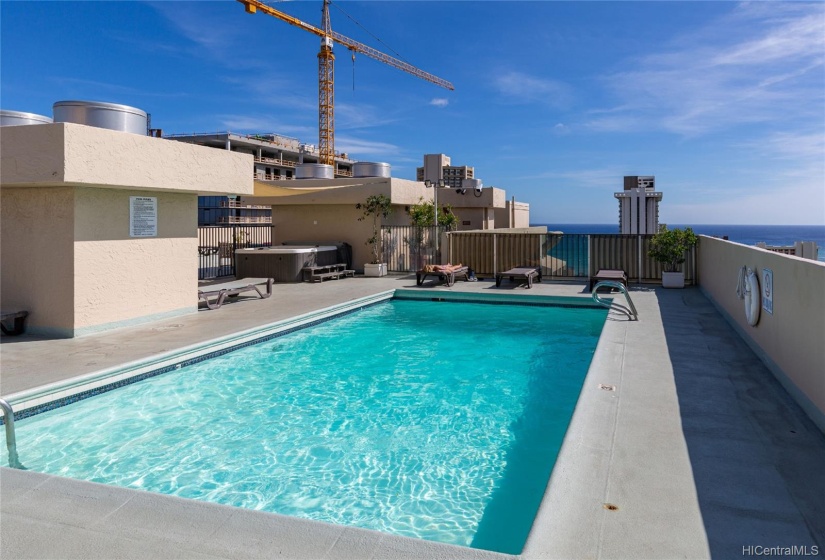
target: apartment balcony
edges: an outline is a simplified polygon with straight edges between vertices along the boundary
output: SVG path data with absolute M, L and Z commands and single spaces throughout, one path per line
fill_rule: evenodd
M 217 221 L 218 224 L 271 224 L 271 216 L 220 216 Z

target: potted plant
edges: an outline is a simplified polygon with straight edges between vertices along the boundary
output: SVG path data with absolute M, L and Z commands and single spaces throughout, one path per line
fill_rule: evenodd
M 686 252 L 695 246 L 698 240 L 692 229 L 688 227 L 683 230 L 678 228 L 674 229 L 668 229 L 666 224 L 662 224 L 658 233 L 655 234 L 651 240 L 648 255 L 663 265 L 662 284 L 664 288 L 684 288 L 684 271 L 680 268 L 686 259 Z
M 365 276 L 383 276 L 387 274 L 387 264 L 380 261 L 382 253 L 379 219 L 387 218 L 392 213 L 391 199 L 384 195 L 372 195 L 367 198 L 365 202 L 356 204 L 356 209 L 363 210 L 363 215 L 357 219 L 362 222 L 369 217 L 372 217 L 373 229 L 372 236 L 367 239 L 365 244 L 371 247 L 371 261 L 364 265 L 364 272 Z
M 425 245 L 435 246 L 432 239 L 425 243 L 426 229 L 435 225 L 435 213 L 434 204 L 430 201 L 425 201 L 422 196 L 416 205 L 411 206 L 409 212 L 410 222 L 413 227 L 413 237 L 405 239 L 411 248 L 411 252 L 416 260 L 414 264 L 417 270 L 423 267 L 425 259 Z M 438 218 L 438 225 L 445 227 L 447 231 L 453 231 L 458 221 L 449 203 L 441 206 Z M 435 259 L 437 255 L 431 255 Z

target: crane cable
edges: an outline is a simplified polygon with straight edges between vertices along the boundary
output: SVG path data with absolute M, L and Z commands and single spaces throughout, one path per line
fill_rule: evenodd
M 349 19 L 373 38 L 395 54 L 398 59 L 408 64 L 412 64 L 403 58 L 400 54 L 387 44 L 378 37 L 372 33 L 351 16 L 341 8 L 337 4 L 331 1 L 328 3 L 333 6 L 346 16 Z M 353 54 L 354 57 L 354 51 Z
M 366 28 L 335 3 L 331 1 L 328 3 L 333 6 L 346 16 L 350 20 L 381 44 L 388 50 L 394 53 L 398 59 L 409 64 L 409 61 L 405 60 L 398 52 Z M 355 50 L 351 50 L 351 55 L 353 68 L 352 69 L 353 74 L 352 83 L 353 91 L 355 91 Z

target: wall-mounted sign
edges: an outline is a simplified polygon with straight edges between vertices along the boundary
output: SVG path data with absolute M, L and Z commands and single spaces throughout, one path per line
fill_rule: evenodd
M 762 269 L 762 307 L 768 314 L 773 314 L 773 274 L 771 269 Z
M 144 197 L 132 196 L 130 199 L 130 237 L 157 237 L 157 197 Z

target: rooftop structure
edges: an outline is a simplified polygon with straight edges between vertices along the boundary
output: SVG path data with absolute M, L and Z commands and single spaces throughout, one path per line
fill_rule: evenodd
M 621 234 L 656 234 L 659 229 L 659 203 L 663 197 L 663 193 L 655 191 L 655 176 L 624 176 L 624 190 L 613 195 L 619 201 L 619 229 Z
M 321 154 L 315 145 L 303 143 L 298 139 L 274 133 L 250 135 L 238 134 L 226 131 L 213 133 L 175 134 L 164 136 L 172 140 L 252 155 L 254 159 L 251 170 L 253 178 L 258 181 L 293 180 L 300 176 L 298 168 L 304 164 L 319 164 Z M 199 198 L 198 217 L 198 225 L 247 224 L 271 223 L 271 208 L 241 203 L 237 198 L 204 196 Z M 354 161 L 345 154 L 336 154 L 333 173 L 335 177 L 352 177 Z
M 428 180 L 435 183 L 442 179 L 448 187 L 458 189 L 464 187 L 464 180 L 475 178 L 473 167 L 463 166 L 452 166 L 450 157 L 443 154 L 428 154 L 424 156 L 424 166 L 416 169 L 416 180 L 422 182 Z
M 238 196 L 200 196 L 198 200 L 198 226 L 237 224 L 271 224 L 271 207 L 267 206 L 243 203 Z
M 784 246 L 768 245 L 764 242 L 758 242 L 756 246 L 773 252 L 791 255 L 812 260 L 817 260 L 818 256 L 818 247 L 816 241 L 797 241 L 791 246 Z
M 226 195 L 252 193 L 253 181 L 248 172 L 252 156 L 218 151 L 150 137 L 142 134 L 65 122 L 3 127 L 0 137 L 0 203 L 2 231 L 2 300 L 4 309 L 28 309 L 29 331 L 49 336 L 67 337 L 198 311 L 196 257 L 198 253 L 196 214 L 198 194 Z
M 382 223 L 386 225 L 410 226 L 409 208 L 423 200 L 432 201 L 434 190 L 419 182 L 390 177 L 363 177 L 350 179 L 309 179 L 282 181 L 256 182 L 254 195 L 241 197 L 242 204 L 266 205 L 272 207 L 273 245 L 292 240 L 316 241 L 320 242 L 333 240 L 347 242 L 353 247 L 355 268 L 360 270 L 361 265 L 368 261 L 367 250 L 362 241 L 369 236 L 370 223 L 358 221 L 361 213 L 354 205 L 364 202 L 368 196 L 382 194 L 390 198 L 393 205 L 393 212 Z M 439 207 L 449 203 L 458 220 L 458 229 L 473 229 L 486 230 L 496 228 L 525 227 L 529 226 L 529 205 L 508 200 L 503 189 L 489 187 L 481 190 L 478 197 L 470 193 L 461 194 L 450 188 L 441 188 L 438 195 Z
M 211 133 L 173 134 L 164 137 L 172 140 L 253 155 L 254 161 L 251 171 L 254 179 L 259 181 L 282 180 L 296 179 L 296 168 L 301 164 L 320 164 L 320 155 L 318 147 L 312 144 L 303 143 L 297 139 L 273 133 L 251 135 L 234 133 L 226 131 Z M 352 177 L 354 160 L 350 159 L 346 153 L 335 153 L 334 177 Z

